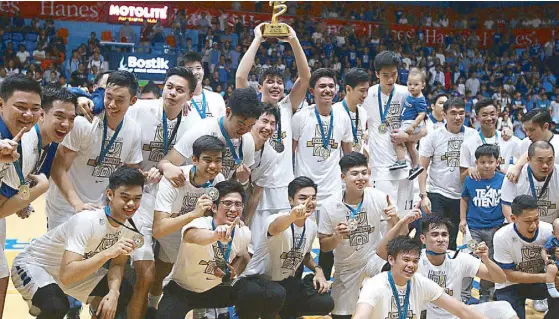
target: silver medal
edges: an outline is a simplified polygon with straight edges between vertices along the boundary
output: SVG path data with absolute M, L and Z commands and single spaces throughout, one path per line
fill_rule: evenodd
M 478 242 L 477 241 L 472 239 L 472 240 L 469 241 L 467 245 L 468 245 L 469 250 L 473 252 L 475 251 L 478 245 Z
M 138 249 L 142 247 L 144 244 L 144 238 L 143 236 L 138 234 L 133 237 L 134 249 Z
M 285 147 L 283 144 L 284 143 L 275 143 L 274 148 L 276 152 L 281 153 L 284 151 Z
M 348 220 L 348 229 L 353 232 L 354 231 L 357 229 L 358 225 L 358 224 L 357 220 L 352 218 Z
M 207 188 L 206 189 L 205 194 L 209 196 L 212 201 L 215 201 L 219 199 L 219 191 L 214 187 L 209 187 Z

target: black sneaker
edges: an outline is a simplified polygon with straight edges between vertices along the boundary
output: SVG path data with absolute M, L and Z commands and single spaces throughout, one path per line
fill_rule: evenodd
M 424 168 L 421 166 L 417 166 L 417 167 L 410 169 L 409 174 L 408 180 L 413 180 L 418 176 L 424 171 Z
M 397 170 L 402 169 L 407 167 L 407 164 L 405 160 L 400 160 L 402 161 L 397 161 L 393 164 L 390 167 L 389 165 L 389 170 Z
M 156 319 L 157 309 L 150 307 L 148 307 L 146 311 L 145 319 Z

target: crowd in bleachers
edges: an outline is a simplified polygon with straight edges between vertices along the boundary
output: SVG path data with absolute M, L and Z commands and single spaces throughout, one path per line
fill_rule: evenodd
M 368 69 L 373 83 L 378 83 L 371 62 L 376 53 L 386 49 L 394 50 L 400 56 L 402 63 L 399 73 L 400 82 L 406 85 L 409 69 L 415 67 L 423 69 L 429 78 L 424 93 L 429 100 L 440 93 L 463 96 L 467 99 L 468 125 L 475 127 L 472 105 L 481 97 L 493 98 L 500 107 L 501 130 L 509 126 L 520 139 L 525 136 L 521 123 L 522 114 L 536 107 L 548 108 L 555 122 L 559 122 L 559 92 L 556 78 L 546 63 L 546 59 L 559 54 L 559 41 L 551 37 L 547 43 L 534 43 L 522 48 L 516 48 L 509 42 L 511 28 L 522 27 L 535 28 L 558 25 L 554 9 L 546 8 L 541 15 L 529 13 L 513 16 L 504 12 L 484 20 L 474 14 L 449 18 L 444 9 L 408 6 L 389 15 L 385 5 L 347 6 L 335 1 L 322 9 L 321 17 L 376 22 L 390 21 L 404 24 L 476 30 L 482 28 L 493 30 L 494 45 L 487 49 L 481 48 L 478 35 L 448 34 L 440 45 L 426 46 L 424 28 L 418 27 L 416 37 L 397 40 L 387 27 L 382 25 L 370 36 L 357 36 L 355 30 L 349 23 L 331 35 L 324 20 L 318 23 L 299 15 L 292 24 L 298 35 L 312 70 L 327 66 L 337 71 L 339 88 L 343 88 L 343 75 L 349 68 L 360 67 Z M 241 58 L 251 44 L 253 24 L 243 25 L 239 19 L 231 20 L 225 12 L 218 16 L 210 16 L 203 12 L 194 17 L 180 10 L 173 18 L 170 28 L 166 29 L 159 23 L 152 25 L 144 21 L 139 34 L 126 22 L 116 34 L 102 35 L 103 40 L 137 43 L 137 52 L 182 54 L 192 50 L 201 53 L 205 70 L 204 88 L 218 92 L 226 99 L 234 88 L 235 74 Z M 55 30 L 54 20 L 39 21 L 36 17 L 28 24 L 17 14 L 10 19 L 4 14 L 0 19 L 1 53 L 0 81 L 10 74 L 23 73 L 44 84 L 57 83 L 62 86 L 87 87 L 91 90 L 96 75 L 108 69 L 108 63 L 104 63 L 109 49 L 101 47 L 96 34 L 92 32 L 89 39 L 77 47 L 66 47 L 68 29 Z M 285 90 L 290 91 L 297 76 L 293 53 L 289 45 L 280 41 L 268 39 L 259 50 L 248 83 L 256 88 L 259 74 L 266 68 L 275 67 L 285 73 Z M 288 3 L 288 14 L 296 14 L 302 10 L 311 10 L 311 3 Z M 337 101 L 343 99 L 344 93 L 342 89 L 336 97 Z M 255 10 L 264 10 L 260 1 L 255 6 Z M 233 2 L 233 9 L 241 8 L 240 4 Z

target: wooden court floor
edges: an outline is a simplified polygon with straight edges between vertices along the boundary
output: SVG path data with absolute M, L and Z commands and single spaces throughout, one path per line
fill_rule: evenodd
M 7 232 L 6 255 L 10 266 L 16 255 L 24 248 L 26 243 L 46 232 L 46 223 L 44 197 L 40 197 L 33 204 L 35 211 L 29 218 L 23 220 L 14 215 L 7 218 Z M 26 319 L 35 318 L 29 315 L 27 305 L 15 289 L 11 281 L 8 290 L 4 314 L 3 319 Z M 527 319 L 542 319 L 544 314 L 535 312 L 531 306 L 531 300 L 526 307 L 527 313 Z M 81 318 L 86 319 L 90 318 L 87 306 L 85 306 L 82 312 Z

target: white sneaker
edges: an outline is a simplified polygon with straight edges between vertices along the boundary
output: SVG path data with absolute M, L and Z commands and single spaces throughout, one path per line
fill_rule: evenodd
M 548 309 L 548 304 L 546 299 L 542 300 L 533 300 L 533 309 L 539 312 L 546 312 Z

